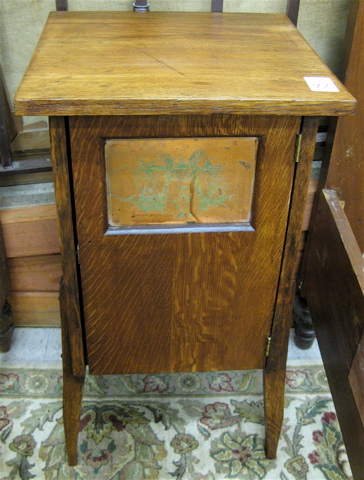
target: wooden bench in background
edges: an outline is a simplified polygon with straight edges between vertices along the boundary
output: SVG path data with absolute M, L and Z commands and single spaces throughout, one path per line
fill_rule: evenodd
M 60 249 L 58 237 L 58 229 L 55 204 L 3 209 L 0 212 L 11 280 L 11 290 L 9 301 L 13 310 L 14 323 L 18 326 L 60 326 L 59 302 L 58 298 L 61 273 Z

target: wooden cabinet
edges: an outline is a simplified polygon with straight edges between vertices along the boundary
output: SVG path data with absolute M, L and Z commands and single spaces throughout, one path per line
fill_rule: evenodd
M 70 464 L 76 463 L 76 447 L 85 365 L 89 365 L 91 374 L 106 374 L 263 368 L 264 372 L 268 457 L 275 457 L 283 413 L 285 366 L 294 284 L 294 270 L 319 116 L 353 113 L 356 101 L 314 54 L 284 15 L 161 13 L 59 13 L 50 16 L 35 53 L 15 100 L 16 113 L 27 115 L 49 115 L 56 198 L 59 215 L 63 276 L 61 290 L 64 372 L 64 420 Z

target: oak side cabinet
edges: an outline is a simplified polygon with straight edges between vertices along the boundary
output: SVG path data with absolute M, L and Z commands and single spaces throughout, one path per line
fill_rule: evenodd
M 59 217 L 63 275 L 60 295 L 62 324 L 64 375 L 64 422 L 69 463 L 76 464 L 77 439 L 86 363 L 91 374 L 110 374 L 251 369 L 264 369 L 267 456 L 274 459 L 282 422 L 286 356 L 294 289 L 294 269 L 319 117 L 352 114 L 356 102 L 318 57 L 284 15 L 254 14 L 143 12 L 52 12 L 15 98 L 15 113 L 22 115 L 48 115 L 49 119 L 56 199 Z

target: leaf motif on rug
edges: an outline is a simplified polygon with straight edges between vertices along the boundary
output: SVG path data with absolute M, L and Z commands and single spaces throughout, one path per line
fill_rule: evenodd
M 13 420 L 21 418 L 25 413 L 31 402 L 27 401 L 15 401 L 6 406 L 0 406 L 0 441 L 5 444 L 7 439 L 11 433 L 13 428 Z
M 264 425 L 265 424 L 264 411 L 264 403 L 262 399 L 256 402 L 249 402 L 245 400 L 241 401 L 232 400 L 232 404 L 235 408 L 235 412 L 239 414 L 239 415 L 244 421 L 249 422 L 256 423 Z
M 264 439 L 252 434 L 249 435 L 237 430 L 233 432 L 225 432 L 216 440 L 211 445 L 211 456 L 216 462 L 216 472 L 225 475 L 219 478 L 243 478 L 251 480 L 258 479 L 263 479 L 266 475 L 275 465 L 271 460 L 267 460 L 265 456 L 264 445 Z
M 37 444 L 32 435 L 26 435 L 22 435 L 16 436 L 10 444 L 9 449 L 14 452 L 15 452 L 16 456 L 6 464 L 12 468 L 12 469 L 8 478 L 11 479 L 20 477 L 23 480 L 28 480 L 37 476 L 32 474 L 30 471 L 35 465 L 30 463 L 28 459 L 32 456 L 37 445 Z
M 312 436 L 313 442 L 316 448 L 308 457 L 312 465 L 319 469 L 324 473 L 326 478 L 333 479 L 340 479 L 341 472 L 345 472 L 349 476 L 351 471 L 348 469 L 347 460 L 345 449 L 340 432 L 337 428 L 337 418 L 335 413 L 331 412 L 325 412 L 321 418 L 322 424 L 322 430 L 317 430 L 313 431 Z
M 206 426 L 211 430 L 230 427 L 239 422 L 240 420 L 239 416 L 234 416 L 232 415 L 228 404 L 220 402 L 214 402 L 216 403 L 205 405 L 200 422 Z

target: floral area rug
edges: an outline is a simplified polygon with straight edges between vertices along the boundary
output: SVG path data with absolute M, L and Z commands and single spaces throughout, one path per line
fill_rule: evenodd
M 287 371 L 285 417 L 276 460 L 266 460 L 264 452 L 264 415 L 262 391 L 262 375 L 260 371 L 239 372 L 235 371 L 192 374 L 105 376 L 87 376 L 80 426 L 79 441 L 78 466 L 72 468 L 67 465 L 62 418 L 62 375 L 60 369 L 0 368 L 0 479 L 75 480 L 137 480 L 154 479 L 171 480 L 266 479 L 270 480 L 315 479 L 338 480 L 351 478 L 350 469 L 323 367 L 319 365 L 298 366 L 289 366 Z

